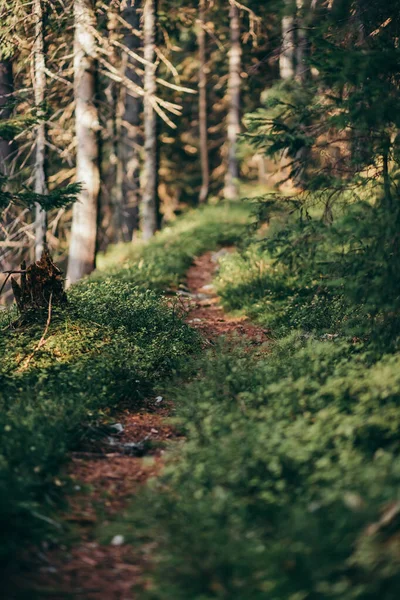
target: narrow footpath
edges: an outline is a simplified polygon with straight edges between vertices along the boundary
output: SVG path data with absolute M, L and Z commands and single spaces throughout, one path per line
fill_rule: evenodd
M 97 539 L 97 527 L 100 522 L 103 527 L 115 519 L 134 498 L 135 494 L 148 479 L 157 475 L 162 467 L 166 443 L 179 439 L 178 433 L 170 426 L 168 419 L 174 406 L 166 399 L 159 396 L 149 400 L 138 409 L 123 406 L 115 418 L 116 424 L 112 426 L 96 440 L 89 436 L 78 452 L 72 452 L 67 472 L 73 483 L 73 490 L 68 499 L 68 507 L 63 516 L 65 520 L 73 525 L 74 537 L 73 542 L 61 547 L 49 549 L 38 557 L 35 576 L 28 573 L 25 584 L 34 592 L 30 598 L 57 600 L 67 598 L 90 600 L 134 600 L 133 588 L 145 588 L 147 584 L 144 573 L 152 555 L 152 546 L 136 548 L 124 542 L 123 533 L 116 535 L 108 545 L 100 544 Z M 267 334 L 263 329 L 252 324 L 244 317 L 234 318 L 226 314 L 220 304 L 212 283 L 219 259 L 228 250 L 224 249 L 218 252 L 210 252 L 196 259 L 187 273 L 186 283 L 178 293 L 187 314 L 187 323 L 200 331 L 206 345 L 212 345 L 215 338 L 222 335 L 236 335 L 245 337 L 251 345 L 259 345 L 267 341 Z

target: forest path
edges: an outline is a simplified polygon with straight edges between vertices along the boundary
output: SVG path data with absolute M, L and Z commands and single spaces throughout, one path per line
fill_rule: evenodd
M 102 439 L 85 442 L 80 452 L 73 452 L 67 470 L 75 488 L 68 499 L 68 507 L 63 516 L 66 521 L 74 524 L 75 539 L 72 544 L 50 550 L 42 557 L 35 576 L 28 576 L 28 586 L 36 591 L 35 598 L 57 600 L 68 597 L 86 600 L 133 600 L 132 587 L 146 588 L 144 574 L 152 552 L 152 547 L 136 548 L 128 544 L 124 544 L 123 531 L 107 545 L 100 544 L 97 539 L 98 527 L 104 527 L 116 520 L 146 481 L 159 473 L 163 463 L 163 445 L 178 439 L 178 435 L 167 421 L 173 410 L 173 403 L 159 397 L 149 400 L 137 410 L 133 407 L 122 407 L 115 417 L 119 424 L 112 433 L 108 432 L 107 443 Z M 223 249 L 218 252 L 209 252 L 195 260 L 187 273 L 186 282 L 179 293 L 181 301 L 187 311 L 187 322 L 201 333 L 205 346 L 212 345 L 212 340 L 221 335 L 233 334 L 245 337 L 252 344 L 259 345 L 267 340 L 265 331 L 249 322 L 245 317 L 233 317 L 226 314 L 220 304 L 212 282 L 220 257 L 229 250 Z M 147 437 L 141 456 L 141 445 Z

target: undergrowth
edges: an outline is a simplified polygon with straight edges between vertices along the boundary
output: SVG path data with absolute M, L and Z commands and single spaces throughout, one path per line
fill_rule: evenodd
M 130 520 L 117 530 L 134 539 L 157 540 L 157 550 L 150 578 L 153 584 L 143 596 L 158 600 L 265 600 L 377 600 L 395 600 L 400 584 L 400 415 L 400 355 L 398 351 L 397 282 L 390 279 L 397 270 L 396 253 L 388 254 L 393 240 L 388 235 L 378 243 L 376 234 L 384 229 L 380 214 L 373 208 L 357 230 L 353 224 L 359 207 L 354 206 L 333 226 L 327 226 L 317 218 L 299 222 L 289 214 L 282 214 L 248 239 L 237 252 L 224 257 L 216 283 L 226 309 L 242 311 L 272 329 L 274 340 L 259 350 L 224 339 L 196 364 L 197 377 L 183 388 L 179 383 L 168 393 L 175 398 L 178 424 L 185 430 L 186 444 L 171 455 L 165 471 L 133 506 Z M 351 238 L 347 225 L 353 221 Z
M 400 418 L 398 408 L 400 399 L 399 356 L 384 356 L 376 363 L 361 349 L 345 342 L 323 341 L 292 335 L 277 343 L 271 352 L 257 359 L 245 349 L 227 347 L 226 341 L 205 357 L 200 367 L 202 375 L 183 389 L 176 389 L 178 419 L 185 430 L 187 442 L 171 460 L 161 479 L 154 481 L 145 498 L 135 503 L 135 517 L 131 535 L 137 535 L 138 523 L 142 525 L 144 538 L 157 539 L 158 549 L 152 590 L 145 596 L 156 599 L 209 599 L 262 600 L 267 599 L 396 599 L 400 582 L 399 520 L 400 480 L 399 436 Z
M 0 341 L 0 526 L 2 533 L 0 561 L 8 561 L 28 543 L 57 536 L 60 526 L 53 514 L 58 504 L 65 483 L 59 476 L 60 465 L 66 459 L 68 449 L 78 446 L 87 425 L 106 417 L 121 400 L 138 403 L 158 385 L 179 370 L 184 370 L 188 355 L 198 353 L 200 346 L 197 334 L 184 323 L 179 309 L 164 299 L 157 290 L 177 285 L 195 255 L 222 244 L 234 242 L 243 231 L 247 210 L 238 206 L 222 206 L 191 213 L 157 236 L 147 245 L 122 246 L 112 257 L 106 257 L 107 269 L 73 287 L 68 293 L 69 305 L 65 312 L 54 311 L 44 344 L 38 349 L 38 343 L 43 334 L 46 318 L 14 330 L 7 325 L 13 316 L 3 312 L 1 319 L 2 335 Z M 117 263 L 121 254 L 125 257 L 122 265 Z
M 141 242 L 131 245 L 116 245 L 104 256 L 99 258 L 99 277 L 102 277 L 102 271 L 106 271 L 108 277 L 124 280 L 132 281 L 137 285 L 162 291 L 176 287 L 183 275 L 190 266 L 194 257 L 218 246 L 227 246 L 232 245 L 242 238 L 248 228 L 249 218 L 249 207 L 244 203 L 224 203 L 218 205 L 205 207 L 189 213 L 161 231 L 150 245 Z

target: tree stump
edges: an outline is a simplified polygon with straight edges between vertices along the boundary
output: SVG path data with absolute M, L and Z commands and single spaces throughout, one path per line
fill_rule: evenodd
M 18 309 L 21 315 L 48 309 L 50 302 L 53 307 L 58 306 L 65 306 L 67 302 L 67 298 L 64 289 L 64 284 L 63 273 L 54 263 L 47 248 L 43 252 L 40 260 L 27 267 L 24 261 L 21 266 L 21 279 L 19 284 L 12 276 L 11 281 L 12 288 Z

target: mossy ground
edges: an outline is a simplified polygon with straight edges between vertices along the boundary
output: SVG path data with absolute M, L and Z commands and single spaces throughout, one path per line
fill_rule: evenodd
M 304 255 L 299 259 L 299 272 L 286 261 L 276 261 L 267 246 L 261 247 L 258 237 L 245 248 L 224 258 L 217 279 L 218 291 L 226 308 L 247 313 L 263 324 L 273 328 L 274 341 L 264 353 L 243 342 L 223 340 L 196 363 L 198 376 L 183 387 L 180 381 L 168 391 L 176 404 L 176 416 L 186 435 L 186 444 L 173 453 L 162 477 L 155 480 L 133 506 L 128 520 L 118 524 L 118 531 L 135 540 L 158 540 L 150 591 L 144 596 L 158 600 L 265 600 L 334 600 L 395 600 L 400 584 L 400 561 L 398 508 L 400 499 L 400 381 L 399 376 L 400 356 L 395 343 L 386 347 L 376 335 L 363 305 L 343 296 L 343 287 L 324 288 L 314 262 Z M 336 247 L 327 240 L 321 249 L 327 262 L 335 255 Z M 280 248 L 287 242 L 278 237 L 275 243 Z M 353 336 L 355 324 L 362 337 Z M 299 234 L 294 225 L 294 240 Z
M 259 246 L 259 240 L 224 258 L 216 282 L 225 307 L 250 314 L 261 323 L 275 328 L 274 340 L 264 349 L 234 338 L 224 339 L 200 355 L 198 337 L 159 294 L 160 289 L 175 288 L 196 254 L 243 238 L 247 213 L 243 207 L 214 207 L 186 216 L 147 246 L 119 247 L 103 260 L 103 270 L 71 291 L 69 314 L 54 318 L 46 344 L 25 367 L 24 356 L 30 355 L 43 330 L 43 324 L 6 335 L 4 346 L 2 437 L 3 514 L 7 548 L 17 545 L 15 532 L 49 536 L 52 526 L 46 522 L 52 502 L 60 495 L 59 467 L 71 446 L 78 443 L 83 427 L 126 397 L 137 403 L 161 382 L 176 405 L 175 417 L 187 440 L 172 450 L 164 472 L 141 493 L 123 521 L 107 527 L 107 535 L 121 534 L 136 545 L 150 541 L 155 550 L 151 574 L 152 585 L 143 596 L 159 600 L 265 600 L 354 600 L 398 599 L 400 564 L 398 507 L 400 500 L 400 404 L 399 354 L 395 344 L 386 349 L 371 334 L 372 321 L 365 320 L 364 309 L 320 287 L 318 274 L 310 269 L 299 276 Z M 354 337 L 349 322 L 356 319 L 364 337 Z
M 118 248 L 103 260 L 104 269 L 72 288 L 68 295 L 69 303 L 66 311 L 53 313 L 44 343 L 38 350 L 38 343 L 44 333 L 47 314 L 28 325 L 14 329 L 7 326 L 15 315 L 4 312 L 1 316 L 2 336 L 0 342 L 1 359 L 0 376 L 0 525 L 2 532 L 0 559 L 9 560 L 29 542 L 59 535 L 59 525 L 54 514 L 66 483 L 59 479 L 60 466 L 67 457 L 68 450 L 78 446 L 86 426 L 105 418 L 123 400 L 137 405 L 157 386 L 178 371 L 184 371 L 188 356 L 199 353 L 200 343 L 197 333 L 184 323 L 180 309 L 162 298 L 161 291 L 178 285 L 194 256 L 223 244 L 232 243 L 242 235 L 246 226 L 248 210 L 240 205 L 223 205 L 188 214 L 158 235 L 147 246 L 140 243 Z

